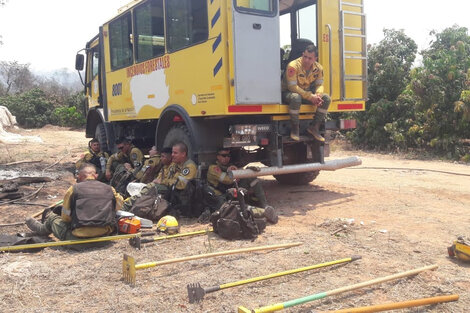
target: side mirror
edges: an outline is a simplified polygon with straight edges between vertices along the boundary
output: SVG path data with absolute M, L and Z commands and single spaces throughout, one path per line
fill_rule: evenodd
M 84 67 L 84 55 L 80 54 L 77 54 L 76 56 L 75 65 L 75 69 L 78 71 L 82 71 Z

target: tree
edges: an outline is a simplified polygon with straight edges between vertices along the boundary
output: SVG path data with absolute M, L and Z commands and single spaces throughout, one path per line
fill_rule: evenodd
M 422 51 L 423 59 L 423 66 L 412 73 L 411 87 L 417 98 L 416 110 L 423 113 L 420 122 L 423 128 L 423 140 L 436 151 L 444 152 L 451 156 L 457 157 L 462 155 L 461 139 L 470 137 L 470 125 L 468 117 L 469 102 L 468 95 L 468 90 L 470 62 L 470 39 L 467 28 L 455 25 L 438 33 L 434 31 L 430 33 L 435 36 L 428 49 Z
M 405 34 L 403 30 L 384 29 L 384 39 L 377 44 L 369 48 L 368 55 L 368 77 L 369 103 L 373 103 L 383 99 L 394 101 L 401 93 L 405 88 L 409 80 L 408 76 L 412 65 L 416 57 L 417 47 L 416 43 L 409 37 Z
M 0 84 L 3 85 L 3 95 L 8 95 L 11 93 L 20 93 L 24 92 L 33 88 L 35 80 L 34 76 L 31 72 L 29 68 L 29 64 L 20 64 L 16 61 L 0 61 Z
M 400 98 L 400 94 L 404 91 L 407 85 L 411 68 L 416 56 L 417 44 L 402 31 L 384 29 L 384 39 L 368 49 L 368 80 L 369 100 L 366 106 L 366 112 L 360 112 L 353 114 L 358 123 L 356 129 L 347 135 L 356 144 L 381 149 L 385 148 L 389 149 L 406 146 L 406 139 L 403 135 L 413 118 L 414 106 L 409 94 Z

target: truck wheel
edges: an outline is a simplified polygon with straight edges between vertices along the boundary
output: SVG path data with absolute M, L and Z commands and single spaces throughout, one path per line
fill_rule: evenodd
M 323 146 L 315 141 L 314 145 L 313 160 L 307 160 L 307 146 L 303 145 L 294 145 L 288 146 L 284 148 L 284 153 L 287 160 L 286 164 L 298 164 L 312 162 L 323 162 Z M 297 173 L 290 174 L 278 175 L 274 175 L 275 179 L 281 184 L 296 185 L 306 185 L 313 181 L 319 174 L 319 171 L 313 171 L 309 172 Z
M 192 154 L 193 148 L 191 142 L 191 135 L 189 132 L 188 128 L 184 124 L 180 124 L 175 126 L 170 129 L 165 138 L 164 141 L 163 147 L 170 147 L 177 142 L 181 142 L 185 143 L 188 148 L 188 156 L 194 161 L 193 155 Z
M 108 147 L 108 143 L 106 134 L 105 127 L 103 123 L 99 123 L 96 128 L 95 133 L 95 137 L 100 143 L 100 147 L 102 151 L 109 151 Z

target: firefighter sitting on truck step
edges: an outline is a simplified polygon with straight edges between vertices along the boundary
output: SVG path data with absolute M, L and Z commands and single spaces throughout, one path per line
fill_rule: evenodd
M 313 45 L 308 45 L 304 51 L 301 57 L 295 60 L 291 61 L 288 65 L 282 81 L 282 98 L 283 102 L 289 104 L 289 112 L 291 120 L 291 128 L 290 137 L 296 141 L 300 141 L 299 132 L 299 114 L 301 103 L 311 104 L 317 107 L 313 121 L 313 125 L 306 130 L 317 140 L 323 142 L 326 140 L 321 136 L 319 129 L 321 124 L 324 120 L 331 100 L 327 94 L 324 94 L 323 79 L 323 66 L 317 62 L 317 48 Z
M 131 144 L 130 140 L 126 138 L 120 138 L 115 142 L 119 151 L 111 156 L 108 161 L 106 168 L 106 179 L 111 180 L 112 177 L 118 166 L 121 164 L 130 172 L 137 173 L 140 169 L 143 164 L 144 155 L 140 149 Z

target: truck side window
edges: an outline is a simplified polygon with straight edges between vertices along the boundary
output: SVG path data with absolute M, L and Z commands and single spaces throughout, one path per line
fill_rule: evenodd
M 165 53 L 164 21 L 163 6 L 163 0 L 151 0 L 136 8 L 134 13 L 136 44 L 136 58 L 137 62 L 141 62 Z
M 207 0 L 172 0 L 166 2 L 167 20 L 168 51 L 175 51 L 200 42 L 206 41 L 208 37 L 208 25 Z
M 276 7 L 274 2 L 272 1 L 274 0 L 235 0 L 237 10 L 244 11 L 250 13 L 266 15 L 272 15 L 276 13 L 275 11 Z
M 128 66 L 133 63 L 132 41 L 132 32 L 131 15 L 132 14 L 128 13 L 117 19 L 109 24 L 109 29 L 111 62 L 111 66 L 112 70 L 114 70 Z

